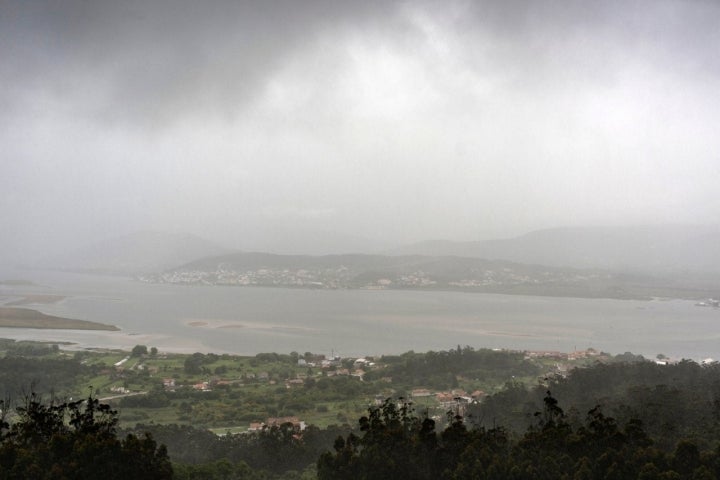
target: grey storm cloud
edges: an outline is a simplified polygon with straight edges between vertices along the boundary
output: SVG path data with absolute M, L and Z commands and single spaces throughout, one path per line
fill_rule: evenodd
M 332 37 L 341 41 L 348 33 L 394 43 L 407 55 L 422 54 L 429 33 L 418 26 L 415 10 L 460 38 L 465 67 L 481 72 L 489 67 L 507 70 L 516 88 L 550 88 L 565 75 L 578 76 L 581 81 L 600 81 L 630 61 L 653 62 L 694 75 L 718 75 L 720 59 L 711 45 L 717 44 L 717 5 L 697 1 L 617 2 L 516 1 L 502 2 L 335 2 L 331 1 L 205 2 L 164 1 L 140 2 L 3 2 L 2 22 L 4 58 L 2 69 L 6 85 L 3 101 L 6 105 L 42 89 L 75 102 L 80 114 L 95 114 L 107 120 L 163 124 L 185 114 L 238 115 L 266 84 L 267 79 L 301 50 L 313 48 L 317 56 L 334 55 Z M 323 64 L 315 58 L 321 69 L 341 66 Z
M 700 0 L 573 1 L 226 1 L 0 1 L 0 214 L 8 231 L 0 241 L 7 259 L 22 249 L 37 252 L 140 229 L 187 231 L 239 246 L 261 248 L 266 240 L 292 237 L 278 232 L 329 231 L 398 243 L 433 238 L 472 239 L 558 225 L 654 223 L 716 223 L 720 215 L 720 139 L 720 99 L 720 3 Z
M 67 95 L 87 110 L 109 120 L 140 122 L 172 122 L 173 117 L 191 112 L 230 111 L 252 98 L 270 74 L 298 50 L 316 41 L 323 31 L 345 26 L 354 28 L 384 11 L 392 16 L 393 5 L 377 9 L 383 2 L 304 2 L 280 1 L 258 2 L 205 2 L 179 1 L 125 2 L 6 2 L 2 18 L 6 49 L 3 75 L 20 84 L 18 89 L 5 95 L 32 94 L 35 88 L 45 88 L 59 95 Z

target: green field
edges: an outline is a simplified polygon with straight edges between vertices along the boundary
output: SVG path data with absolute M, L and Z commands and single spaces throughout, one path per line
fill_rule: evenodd
M 273 417 L 294 417 L 303 422 L 321 427 L 354 423 L 369 407 L 389 397 L 403 397 L 413 401 L 417 410 L 439 419 L 445 418 L 453 402 L 440 404 L 438 395 L 468 397 L 479 390 L 488 395 L 502 390 L 509 381 L 532 385 L 557 366 L 555 362 L 544 359 L 526 360 L 521 353 L 470 349 L 379 357 L 366 365 L 358 365 L 353 358 L 329 360 L 309 352 L 284 354 L 268 353 L 250 357 L 212 354 L 168 354 L 146 346 L 137 346 L 134 353 L 120 350 L 102 350 L 66 351 L 58 347 L 39 343 L 4 340 L 0 346 L 8 363 L 20 356 L 31 357 L 63 368 L 68 374 L 46 378 L 39 374 L 33 378 L 32 366 L 25 365 L 21 369 L 27 372 L 27 378 L 15 377 L 4 382 L 4 394 L 17 397 L 19 391 L 31 388 L 63 398 L 81 398 L 89 393 L 119 410 L 121 426 L 132 426 L 139 423 L 174 424 L 208 428 L 217 433 L 246 431 L 252 423 L 262 423 Z M 429 394 L 412 398 L 415 389 L 426 389 Z

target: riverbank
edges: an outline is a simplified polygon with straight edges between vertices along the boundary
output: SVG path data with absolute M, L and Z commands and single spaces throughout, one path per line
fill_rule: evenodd
M 15 306 L 21 306 L 37 304 L 44 305 L 49 305 L 58 303 L 67 298 L 66 296 L 53 294 L 33 294 L 31 295 L 24 295 L 18 299 L 4 303 L 4 306 L 8 307 Z
M 26 288 L 0 288 L 0 297 L 9 303 L 31 295 L 55 295 L 67 297 L 54 304 L 25 304 L 26 308 L 61 317 L 90 320 L 120 327 L 121 331 L 75 330 L 56 330 L 29 328 L 3 329 L 2 336 L 19 340 L 70 341 L 77 349 L 100 347 L 132 349 L 136 344 L 154 346 L 162 351 L 242 354 L 253 355 L 263 352 L 313 351 L 330 355 L 334 352 L 347 355 L 399 354 L 406 351 L 438 351 L 458 344 L 478 347 L 520 350 L 572 351 L 589 347 L 615 354 L 631 351 L 653 358 L 660 353 L 671 357 L 696 359 L 719 358 L 718 310 L 694 306 L 697 301 L 657 299 L 647 301 L 595 299 L 455 292 L 391 290 L 326 290 L 220 286 L 195 288 L 167 284 L 147 284 L 124 278 L 35 271 L 32 276 L 15 274 L 12 278 L 29 278 L 42 287 Z

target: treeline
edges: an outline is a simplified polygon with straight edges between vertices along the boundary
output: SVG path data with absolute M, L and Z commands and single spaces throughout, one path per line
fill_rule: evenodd
M 455 417 L 449 426 L 437 433 L 433 419 L 416 417 L 409 404 L 386 401 L 382 407 L 370 408 L 369 415 L 360 419 L 360 437 L 352 433 L 335 441 L 334 453 L 325 453 L 318 462 L 318 479 L 323 480 L 354 480 L 400 478 L 417 480 L 452 479 L 499 480 L 574 479 L 702 480 L 716 479 L 720 473 L 720 449 L 701 450 L 695 442 L 682 440 L 669 452 L 657 447 L 640 422 L 634 419 L 622 424 L 612 417 L 606 416 L 599 407 L 590 410 L 583 422 L 576 426 L 571 424 L 555 398 L 548 392 L 544 400 L 544 408 L 533 415 L 536 423 L 518 438 L 503 428 L 468 428 L 461 417 Z
M 317 464 L 318 479 L 442 478 L 455 479 L 683 479 L 696 480 L 720 478 L 720 366 L 684 361 L 674 365 L 660 365 L 646 361 L 632 361 L 574 369 L 566 377 L 555 376 L 530 389 L 511 381 L 503 391 L 476 405 L 469 405 L 464 419 L 449 411 L 449 423 L 415 415 L 411 404 L 387 400 L 382 407 L 373 407 L 352 432 L 336 426 L 325 431 L 312 428 L 289 436 L 289 424 L 283 436 L 276 427 L 260 433 L 207 437 L 213 446 L 189 449 L 176 443 L 183 435 L 152 430 L 156 437 L 168 442 L 171 458 L 194 458 L 192 465 L 177 465 L 176 471 L 186 478 L 297 478 L 315 476 L 308 463 L 313 453 L 327 449 Z M 391 365 L 422 359 L 423 368 L 444 363 L 449 356 L 466 355 L 458 351 L 438 354 L 411 354 L 382 359 Z M 238 477 L 222 477 L 222 470 L 235 472 Z M 237 473 L 249 469 L 254 476 Z M 281 462 L 279 452 L 291 462 Z
M 417 414 L 406 400 L 387 400 L 380 406 L 370 408 L 354 427 L 343 425 L 320 429 L 311 425 L 303 430 L 291 423 L 270 426 L 252 433 L 218 435 L 192 426 L 144 424 L 131 430 L 117 431 L 117 413 L 91 399 L 88 404 L 69 403 L 58 408 L 31 402 L 23 404 L 9 423 L 0 422 L 0 478 L 62 478 L 44 472 L 57 468 L 69 478 L 84 478 L 68 474 L 74 468 L 97 473 L 83 463 L 92 461 L 84 452 L 91 451 L 105 470 L 112 470 L 114 462 L 137 460 L 157 467 L 165 478 L 242 479 L 382 479 L 386 478 L 429 479 L 581 479 L 704 480 L 720 478 L 720 364 L 700 365 L 689 360 L 663 366 L 625 354 L 629 362 L 601 363 L 546 378 L 531 388 L 509 381 L 504 390 L 476 404 L 457 404 L 445 419 Z M 227 409 L 229 416 L 242 405 L 256 416 L 272 412 L 281 415 L 322 407 L 327 398 L 341 397 L 346 389 L 357 389 L 356 394 L 370 394 L 373 383 L 349 377 L 307 377 L 299 387 L 275 386 L 285 394 L 269 409 L 263 402 L 263 390 L 240 391 L 224 385 L 211 392 L 152 390 L 150 395 L 124 398 L 121 406 L 140 404 L 150 409 L 172 402 L 194 421 L 207 409 Z M 528 378 L 538 372 L 520 355 L 467 348 L 444 352 L 408 353 L 379 360 L 388 366 L 383 374 L 393 376 L 393 385 L 432 380 L 450 382 L 449 375 L 505 375 L 526 371 Z M 75 359 L 25 359 L 11 356 L 0 359 L 0 376 L 10 382 L 13 374 L 44 373 L 59 379 L 93 371 Z M 232 395 L 233 405 L 204 404 L 198 400 Z M 277 362 L 281 357 L 262 357 L 254 360 Z M 175 462 L 170 473 L 168 460 Z
M 148 432 L 157 442 L 166 446 L 170 455 L 177 463 L 174 464 L 175 478 L 184 479 L 198 478 L 209 479 L 222 479 L 229 478 L 256 479 L 282 478 L 288 480 L 309 476 L 314 479 L 315 464 L 318 458 L 331 447 L 335 438 L 350 431 L 349 427 L 333 426 L 325 429 L 309 426 L 302 431 L 298 425 L 284 423 L 280 425 L 272 425 L 254 433 L 217 435 L 209 431 L 181 425 L 139 425 L 129 433 L 137 434 Z
M 77 359 L 73 358 L 62 359 L 54 358 L 28 358 L 8 353 L 4 357 L 0 357 L 0 398 L 18 398 L 24 395 L 29 395 L 32 391 L 45 394 L 62 392 L 73 388 L 77 383 L 78 379 L 90 372 L 91 368 L 84 365 Z
M 580 423 L 574 424 L 550 392 L 546 392 L 541 410 L 533 413 L 534 423 L 520 436 L 498 426 L 491 428 L 468 426 L 462 417 L 450 415 L 448 426 L 438 432 L 434 419 L 416 415 L 411 404 L 389 399 L 360 418 L 358 431 L 349 433 L 336 429 L 320 430 L 312 427 L 303 431 L 289 423 L 267 428 L 255 434 L 218 436 L 189 427 L 149 425 L 138 427 L 146 433 L 135 435 L 116 431 L 117 413 L 94 399 L 57 405 L 41 403 L 34 396 L 15 411 L 19 418 L 11 424 L 0 420 L 0 479 L 108 478 L 181 479 L 310 480 L 355 480 L 399 478 L 414 480 L 446 479 L 551 480 L 625 480 L 712 480 L 720 477 L 720 447 L 704 448 L 692 439 L 681 439 L 670 450 L 660 447 L 638 419 L 621 422 L 605 414 L 600 406 L 590 409 Z M 174 446 L 175 454 L 185 462 L 170 464 L 166 451 L 153 437 Z M 326 451 L 328 442 L 333 442 L 332 452 Z
M 38 357 L 59 353 L 59 345 L 40 342 L 28 341 L 18 341 L 11 339 L 0 338 L 0 351 L 4 352 L 4 356 L 15 356 Z
M 480 379 L 485 382 L 492 381 L 501 382 L 513 376 L 536 376 L 541 372 L 537 365 L 525 360 L 523 353 L 482 349 L 476 350 L 469 346 L 445 351 L 418 353 L 410 351 L 398 356 L 382 356 L 379 361 L 388 366 L 384 369 L 368 372 L 365 377 L 366 381 L 376 380 L 382 377 L 391 377 L 394 384 L 407 386 L 422 385 L 439 390 L 458 387 L 458 376 L 475 380 Z
M 636 418 L 642 422 L 648 434 L 662 447 L 668 449 L 684 438 L 692 438 L 703 447 L 712 448 L 720 438 L 720 364 L 701 365 L 685 359 L 677 364 L 660 365 L 647 361 L 627 363 L 597 364 L 593 367 L 573 369 L 566 377 L 556 376 L 547 379 L 546 383 L 530 389 L 518 384 L 508 383 L 505 389 L 469 410 L 468 422 L 481 427 L 490 428 L 495 425 L 502 425 L 514 432 L 521 433 L 534 424 L 533 413 L 541 408 L 543 395 L 548 388 L 567 409 L 568 421 L 576 426 L 580 424 L 585 413 L 598 405 L 622 424 Z

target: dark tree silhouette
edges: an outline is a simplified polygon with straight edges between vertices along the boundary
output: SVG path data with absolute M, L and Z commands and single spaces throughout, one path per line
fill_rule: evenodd
M 129 435 L 121 441 L 116 435 L 117 412 L 91 397 L 83 401 L 56 404 L 44 402 L 34 394 L 27 398 L 23 406 L 16 408 L 17 420 L 11 424 L 3 421 L 0 431 L 0 480 L 19 479 L 83 479 L 124 480 L 129 478 L 138 479 L 172 479 L 172 469 L 164 446 L 159 447 L 149 434 L 141 437 Z

